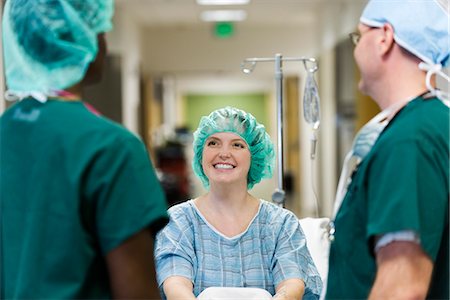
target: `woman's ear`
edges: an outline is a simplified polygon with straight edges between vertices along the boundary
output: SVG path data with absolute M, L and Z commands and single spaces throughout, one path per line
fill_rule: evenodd
M 380 41 L 379 46 L 379 50 L 380 50 L 382 55 L 386 55 L 387 54 L 392 50 L 395 43 L 394 36 L 394 29 L 391 24 L 387 23 L 385 23 L 381 28 L 382 35 Z

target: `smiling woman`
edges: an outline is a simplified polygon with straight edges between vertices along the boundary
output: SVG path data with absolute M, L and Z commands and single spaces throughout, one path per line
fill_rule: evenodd
M 195 172 L 209 192 L 194 199 L 175 206 L 169 210 L 170 222 L 158 235 L 155 253 L 156 259 L 158 281 L 163 297 L 169 299 L 194 299 L 204 290 L 211 287 L 238 287 L 263 289 L 280 299 L 318 299 L 322 286 L 321 280 L 307 248 L 304 234 L 295 215 L 280 207 L 251 195 L 248 190 L 265 178 L 271 177 L 274 161 L 274 153 L 273 144 L 263 125 L 259 124 L 252 115 L 236 108 L 226 107 L 215 111 L 201 119 L 199 126 L 194 134 L 194 154 L 193 167 Z
M 203 155 L 202 164 L 204 173 L 209 180 L 210 185 L 231 183 L 243 186 L 246 190 L 247 182 L 247 175 L 250 168 L 251 156 L 248 145 L 240 136 L 233 133 L 225 132 L 221 132 L 210 136 L 206 141 L 203 151 Z
M 257 122 L 254 116 L 242 110 L 230 107 L 214 110 L 209 116 L 202 117 L 199 125 L 197 129 L 194 133 L 194 138 L 193 147 L 194 153 L 193 168 L 195 173 L 201 180 L 206 189 L 209 187 L 209 179 L 204 173 L 202 164 L 203 150 L 207 139 L 214 134 L 222 132 L 226 132 L 233 133 L 242 139 L 246 143 L 251 154 L 251 165 L 248 173 L 247 184 L 248 189 L 250 189 L 264 178 L 271 178 L 274 164 L 274 149 L 273 144 L 263 125 Z

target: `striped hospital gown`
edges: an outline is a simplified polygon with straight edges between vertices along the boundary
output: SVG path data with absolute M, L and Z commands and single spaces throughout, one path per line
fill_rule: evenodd
M 261 199 L 258 212 L 245 232 L 231 238 L 224 236 L 208 223 L 195 206 L 191 200 L 170 208 L 169 212 L 170 218 L 169 224 L 158 233 L 155 250 L 157 277 L 161 290 L 163 282 L 169 277 L 174 275 L 183 276 L 193 281 L 195 297 L 208 287 L 253 287 L 262 288 L 274 295 L 276 286 L 285 279 L 296 278 L 302 279 L 306 286 L 304 299 L 318 299 L 322 288 L 322 282 L 306 246 L 306 240 L 297 218 L 293 213 Z

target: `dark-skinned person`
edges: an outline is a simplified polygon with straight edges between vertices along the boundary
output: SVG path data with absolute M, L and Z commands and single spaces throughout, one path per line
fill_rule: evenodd
M 121 126 L 92 111 L 82 97 L 82 87 L 99 80 L 106 49 L 105 33 L 111 29 L 114 2 L 110 0 L 8 0 L 5 4 L 2 27 L 7 91 L 7 99 L 16 101 L 0 117 L 0 272 L 1 278 L 0 299 L 62 299 L 153 298 L 157 291 L 153 258 L 153 237 L 168 221 L 166 201 L 144 145 L 140 139 Z

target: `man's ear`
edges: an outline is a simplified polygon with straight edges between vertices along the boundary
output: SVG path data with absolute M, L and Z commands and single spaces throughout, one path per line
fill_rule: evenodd
M 384 55 L 390 52 L 393 47 L 395 43 L 394 36 L 394 30 L 391 24 L 387 23 L 386 23 L 381 27 L 382 33 L 382 34 L 379 45 L 379 49 L 382 55 Z

